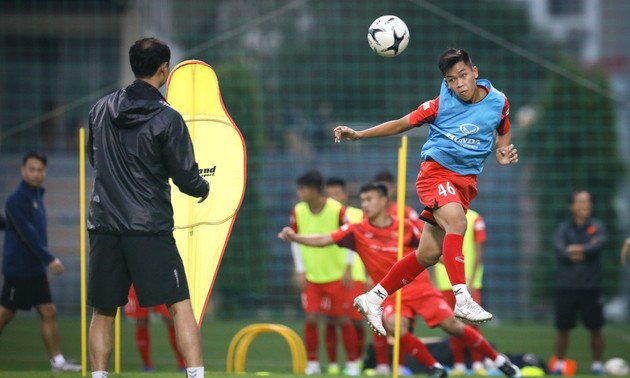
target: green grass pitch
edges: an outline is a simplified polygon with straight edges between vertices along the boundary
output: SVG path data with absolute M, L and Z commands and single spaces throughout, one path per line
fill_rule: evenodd
M 283 377 L 303 377 L 291 373 L 290 350 L 281 336 L 273 334 L 261 334 L 254 341 L 248 351 L 245 374 L 229 374 L 225 372 L 228 345 L 233 335 L 244 326 L 258 322 L 283 323 L 301 334 L 302 325 L 300 320 L 284 321 L 280 319 L 262 321 L 248 320 L 205 320 L 202 329 L 204 360 L 206 371 L 205 377 L 258 377 L 262 376 Z M 28 313 L 19 313 L 0 336 L 0 378 L 48 378 L 81 377 L 80 373 L 51 373 L 42 341 L 36 316 Z M 135 347 L 133 323 L 123 319 L 121 323 L 121 375 L 113 374 L 113 356 L 109 376 L 127 378 L 145 377 L 166 378 L 184 377 L 183 373 L 176 371 L 176 361 L 168 343 L 166 329 L 159 318 L 151 322 L 151 351 L 155 371 L 150 374 L 141 371 L 141 362 Z M 552 354 L 554 332 L 550 324 L 502 324 L 481 326 L 484 334 L 503 353 L 519 353 L 532 352 L 546 359 Z M 618 356 L 630 360 L 630 325 L 608 325 L 605 329 L 606 350 L 605 359 Z M 80 363 L 80 319 L 73 317 L 60 317 L 59 324 L 62 340 L 62 349 L 66 358 Z M 587 332 L 578 327 L 572 334 L 569 356 L 578 361 L 578 378 L 589 377 L 590 357 Z M 440 330 L 430 330 L 417 322 L 416 335 L 429 336 L 444 336 Z M 322 366 L 326 366 L 322 340 L 320 338 Z M 344 361 L 341 345 L 339 351 L 340 362 Z M 261 374 L 256 372 L 267 372 L 268 375 Z

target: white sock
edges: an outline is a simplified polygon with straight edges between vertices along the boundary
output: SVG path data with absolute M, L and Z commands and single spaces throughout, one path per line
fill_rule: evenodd
M 94 371 L 91 373 L 92 377 L 93 378 L 108 378 L 108 372 L 106 371 Z
M 564 360 L 558 359 L 557 361 L 556 359 L 555 370 L 558 371 L 563 371 L 564 369 Z
M 453 370 L 463 371 L 466 372 L 466 365 L 463 363 L 454 363 L 453 368 Z
M 486 369 L 481 361 L 475 361 L 472 363 L 472 367 L 473 371 L 481 369 Z
M 471 297 L 470 293 L 469 293 L 465 284 L 455 284 L 457 285 L 453 285 L 453 291 L 455 295 L 457 305 L 460 306 L 464 304 L 467 299 Z
M 499 367 L 506 363 L 507 362 L 507 358 L 503 355 L 502 354 L 498 354 L 494 361 L 495 365 L 495 366 Z
M 443 368 L 443 365 L 440 363 L 436 361 L 433 365 L 434 368 Z
M 51 359 L 51 362 L 55 365 L 59 365 L 65 363 L 66 361 L 63 355 L 61 354 L 59 354 L 55 356 Z
M 603 366 L 601 361 L 593 361 L 592 366 L 591 364 L 591 369 L 594 370 L 602 370 Z
M 389 294 L 387 292 L 380 284 L 377 284 L 374 288 L 369 291 L 366 296 L 367 300 L 371 303 L 378 305 L 382 304 Z
M 204 368 L 203 366 L 201 367 L 194 367 L 188 368 L 186 369 L 187 377 L 188 378 L 203 378 L 204 376 Z

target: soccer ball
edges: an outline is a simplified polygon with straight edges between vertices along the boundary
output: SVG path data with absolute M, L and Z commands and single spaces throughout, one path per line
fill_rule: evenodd
M 391 15 L 386 15 L 378 18 L 370 25 L 367 36 L 368 42 L 373 51 L 379 55 L 385 57 L 393 57 L 398 55 L 404 51 L 408 44 L 410 35 L 406 24 L 398 17 Z
M 612 358 L 605 362 L 604 367 L 604 372 L 609 375 L 616 376 L 624 376 L 630 374 L 630 368 L 627 362 L 624 359 L 616 357 L 618 358 Z

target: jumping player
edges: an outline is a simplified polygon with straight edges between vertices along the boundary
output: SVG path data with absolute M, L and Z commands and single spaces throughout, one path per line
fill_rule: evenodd
M 336 141 L 380 137 L 395 135 L 425 124 L 430 124 L 429 132 L 421 153 L 422 162 L 416 184 L 416 188 L 424 210 L 420 216 L 426 223 L 416 255 L 410 254 L 393 266 L 387 275 L 371 290 L 355 299 L 354 304 L 365 316 L 370 326 L 379 334 L 387 334 L 382 324 L 381 305 L 386 298 L 434 264 L 442 257 L 456 298 L 455 316 L 473 322 L 486 322 L 493 316 L 473 300 L 466 287 L 464 257 L 462 252 L 464 235 L 467 226 L 466 212 L 470 202 L 477 194 L 476 177 L 482 171 L 484 161 L 491 152 L 493 144 L 496 144 L 496 161 L 502 165 L 518 163 L 517 149 L 510 143 L 509 105 L 505 95 L 493 87 L 488 80 L 478 79 L 478 70 L 464 50 L 450 48 L 440 55 L 438 65 L 444 77 L 439 96 L 422 104 L 414 111 L 397 120 L 392 120 L 364 130 L 356 131 L 346 126 L 337 126 L 334 131 Z
M 323 247 L 332 244 L 355 250 L 365 264 L 368 274 L 375 279 L 381 279 L 396 262 L 398 246 L 398 220 L 387 214 L 387 190 L 384 185 L 376 183 L 363 185 L 360 192 L 362 209 L 367 219 L 360 223 L 343 225 L 339 230 L 328 234 L 296 234 L 292 228 L 286 226 L 277 236 L 281 239 L 306 245 Z M 425 346 L 409 331 L 413 324 L 413 319 L 417 315 L 423 318 L 429 327 L 439 326 L 449 334 L 459 338 L 467 346 L 478 351 L 486 357 L 490 358 L 507 377 L 516 378 L 521 377 L 520 370 L 505 356 L 497 353 L 485 339 L 472 327 L 464 324 L 453 316 L 453 311 L 445 302 L 440 292 L 432 287 L 427 271 L 407 283 L 402 292 L 401 325 L 401 348 L 426 366 L 431 368 L 429 376 L 433 378 L 446 377 L 446 371 L 430 354 Z M 414 255 L 413 251 L 419 242 L 420 232 L 409 220 L 404 220 L 404 233 L 403 240 L 405 256 Z M 386 299 L 383 304 L 385 308 L 384 318 L 387 329 L 393 330 L 395 318 L 395 301 L 393 297 Z

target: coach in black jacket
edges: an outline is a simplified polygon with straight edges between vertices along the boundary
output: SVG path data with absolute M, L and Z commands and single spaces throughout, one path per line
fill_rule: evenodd
M 585 326 L 591 332 L 592 370 L 594 374 L 602 374 L 602 358 L 604 343 L 601 329 L 604 325 L 602 289 L 603 274 L 600 258 L 607 241 L 607 235 L 603 223 L 591 217 L 592 205 L 590 192 L 584 190 L 574 191 L 571 197 L 570 208 L 573 216 L 573 220 L 562 223 L 556 231 L 554 238 L 554 246 L 559 267 L 557 277 L 557 292 L 555 318 L 555 323 L 557 330 L 555 352 L 561 366 L 569 343 L 569 331 L 575 326 L 578 311 Z M 562 372 L 562 366 L 557 367 L 558 372 Z
M 181 115 L 167 104 L 158 89 L 167 82 L 169 71 L 170 51 L 167 45 L 151 37 L 136 41 L 129 50 L 130 65 L 137 80 L 127 87 L 104 97 L 95 104 L 89 115 L 88 155 L 95 172 L 94 186 L 91 198 L 87 226 L 90 233 L 90 246 L 88 302 L 94 308 L 89 337 L 91 365 L 94 377 L 106 377 L 112 345 L 112 328 L 117 307 L 125 305 L 132 281 L 141 306 L 146 307 L 165 303 L 174 319 L 178 345 L 186 363 L 188 376 L 203 377 L 203 365 L 199 332 L 190 301 L 184 268 L 173 237 L 173 210 L 171 204 L 169 178 L 186 194 L 204 200 L 209 194 L 209 184 L 199 174 L 190 137 Z

